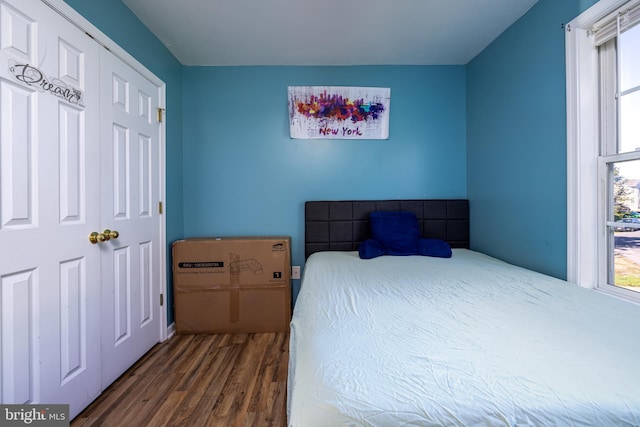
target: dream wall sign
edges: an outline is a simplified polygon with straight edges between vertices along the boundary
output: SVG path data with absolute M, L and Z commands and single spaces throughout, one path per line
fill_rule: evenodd
M 83 107 L 83 93 L 78 89 L 68 86 L 61 80 L 56 78 L 50 79 L 40 69 L 28 64 L 21 64 L 9 59 L 9 71 L 14 75 L 15 79 L 34 88 L 40 92 L 49 93 L 70 103 L 78 106 Z
M 388 139 L 389 127 L 390 88 L 354 87 L 318 86 L 289 86 L 288 95 L 290 130 L 290 137 L 296 139 Z

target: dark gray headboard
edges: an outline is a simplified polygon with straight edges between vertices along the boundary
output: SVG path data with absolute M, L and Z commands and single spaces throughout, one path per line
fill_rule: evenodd
M 318 251 L 353 251 L 358 249 L 358 244 L 369 237 L 369 213 L 375 211 L 409 211 L 415 213 L 420 223 L 423 237 L 439 238 L 447 241 L 454 248 L 469 248 L 469 204 L 467 199 L 431 199 L 427 200 L 364 200 L 342 201 L 305 201 L 305 258 Z

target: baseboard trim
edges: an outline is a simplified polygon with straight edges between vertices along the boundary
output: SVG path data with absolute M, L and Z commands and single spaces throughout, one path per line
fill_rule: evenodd
M 166 332 L 166 338 L 167 340 L 171 338 L 176 332 L 176 327 L 175 322 L 174 322 L 169 325 L 168 326 Z

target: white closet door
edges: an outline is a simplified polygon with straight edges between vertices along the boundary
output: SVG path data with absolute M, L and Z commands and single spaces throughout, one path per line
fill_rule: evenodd
M 158 120 L 159 92 L 158 88 L 120 60 L 105 50 L 101 55 L 101 97 L 102 101 L 101 134 L 101 159 L 102 181 L 101 198 L 103 227 L 119 232 L 119 236 L 102 244 L 102 360 L 102 382 L 105 388 L 160 340 L 160 271 L 162 264 L 160 258 L 159 173 L 160 132 L 161 126 Z
M 0 365 L 0 398 L 2 403 L 70 403 L 72 417 L 100 393 L 100 311 L 94 308 L 100 306 L 100 247 L 90 244 L 87 236 L 99 226 L 99 149 L 98 145 L 99 113 L 99 45 L 42 3 L 34 0 L 0 0 Z M 74 94 L 74 88 L 82 93 L 80 101 Z
M 161 319 L 159 298 L 162 272 L 159 203 L 161 125 L 157 122 L 159 88 L 151 83 L 39 0 L 0 0 L 0 403 L 68 403 L 73 418 L 160 339 Z M 91 244 L 89 237 L 92 232 L 104 234 L 106 228 L 119 231 L 119 237 Z

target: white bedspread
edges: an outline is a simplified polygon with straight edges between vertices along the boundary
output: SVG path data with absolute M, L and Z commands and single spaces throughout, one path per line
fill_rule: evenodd
M 356 252 L 317 252 L 307 260 L 304 277 L 291 324 L 288 411 L 288 425 L 298 427 L 327 426 L 585 426 L 640 426 L 640 306 L 518 267 L 472 251 L 460 249 L 449 259 L 414 256 L 360 260 Z

